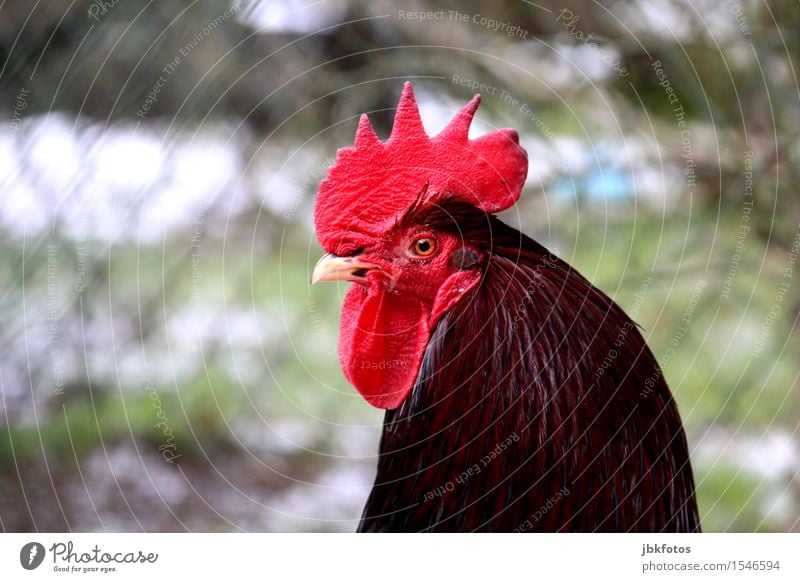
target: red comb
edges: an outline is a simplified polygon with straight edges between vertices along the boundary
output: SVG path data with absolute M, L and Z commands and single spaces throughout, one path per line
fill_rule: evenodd
M 318 240 L 326 251 L 340 254 L 367 245 L 388 230 L 399 216 L 425 191 L 427 196 L 446 195 L 466 201 L 487 212 L 494 213 L 510 207 L 517 201 L 526 177 L 528 164 L 526 152 L 520 146 L 517 132 L 511 129 L 497 130 L 472 141 L 468 137 L 469 128 L 481 97 L 476 94 L 437 136 L 429 138 L 424 130 L 411 84 L 406 82 L 397 108 L 391 135 L 385 143 L 380 141 L 365 114 L 361 116 L 353 147 L 340 149 L 335 162 L 320 186 L 315 208 L 315 221 Z

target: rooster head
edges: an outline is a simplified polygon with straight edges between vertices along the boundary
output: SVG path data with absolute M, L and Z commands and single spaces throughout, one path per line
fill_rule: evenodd
M 483 251 L 459 234 L 458 224 L 443 230 L 425 220 L 425 210 L 446 200 L 467 204 L 491 214 L 511 207 L 519 197 L 527 172 L 527 157 L 514 130 L 503 128 L 471 141 L 468 137 L 469 127 L 480 101 L 479 94 L 466 104 L 437 136 L 429 138 L 423 127 L 411 84 L 405 82 L 390 137 L 383 143 L 375 133 L 366 115 L 361 116 L 353 147 L 338 150 L 335 163 L 320 185 L 315 207 L 316 236 L 326 253 L 314 269 L 311 281 L 353 281 L 343 304 L 338 354 L 347 380 L 375 407 L 390 409 L 400 406 L 413 387 L 432 331 L 441 316 L 480 282 Z

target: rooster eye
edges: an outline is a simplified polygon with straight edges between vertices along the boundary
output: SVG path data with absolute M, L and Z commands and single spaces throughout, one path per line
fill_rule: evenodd
M 416 239 L 411 245 L 410 250 L 412 255 L 419 257 L 427 258 L 434 254 L 437 248 L 437 244 L 434 239 L 427 237 Z

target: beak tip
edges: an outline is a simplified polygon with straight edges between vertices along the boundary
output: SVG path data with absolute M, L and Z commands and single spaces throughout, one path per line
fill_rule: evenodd
M 327 253 L 322 256 L 314 267 L 310 277 L 310 284 L 313 285 L 323 281 L 332 281 L 337 280 L 338 271 L 341 261 L 340 257 Z
M 357 271 L 376 269 L 376 265 L 346 257 L 340 257 L 329 253 L 322 256 L 316 265 L 311 275 L 310 281 L 311 285 L 325 281 L 364 281 L 363 275 L 356 275 Z

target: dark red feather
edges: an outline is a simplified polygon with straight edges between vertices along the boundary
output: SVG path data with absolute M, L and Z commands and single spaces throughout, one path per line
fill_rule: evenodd
M 483 255 L 478 262 L 461 259 L 465 268 L 482 270 L 482 282 L 440 319 L 431 336 L 412 392 L 399 408 L 386 412 L 375 485 L 365 507 L 359 531 L 607 531 L 691 532 L 700 530 L 687 444 L 677 408 L 654 358 L 633 321 L 614 302 L 574 270 L 536 242 L 475 207 L 459 201 L 440 201 L 438 205 L 420 204 L 411 208 L 401 222 L 425 224 L 432 229 L 457 235 Z

